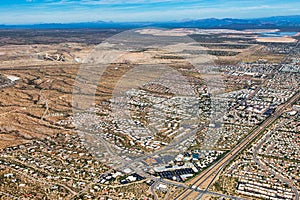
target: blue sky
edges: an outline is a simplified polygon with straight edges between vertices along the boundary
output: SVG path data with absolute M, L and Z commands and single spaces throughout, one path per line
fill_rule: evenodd
M 300 15 L 300 0 L 207 0 L 0 0 L 0 24 L 23 24 L 50 23 L 54 22 L 59 23 L 77 22 L 98 21 L 114 21 L 118 22 L 131 21 L 167 21 L 208 18 L 225 18 L 229 17 L 236 18 L 251 18 L 272 16 L 285 15 Z

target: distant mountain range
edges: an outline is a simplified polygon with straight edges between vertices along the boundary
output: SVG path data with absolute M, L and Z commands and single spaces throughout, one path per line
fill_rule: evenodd
M 123 29 L 132 28 L 151 27 L 174 28 L 214 28 L 237 29 L 262 29 L 269 28 L 292 29 L 300 29 L 300 15 L 293 16 L 279 16 L 262 18 L 248 19 L 239 19 L 227 18 L 221 19 L 213 18 L 194 20 L 181 21 L 161 22 L 121 22 L 123 23 L 115 22 L 107 22 L 101 21 L 93 22 L 71 23 L 51 23 L 45 24 L 23 25 L 0 25 L 0 28 L 29 28 L 42 29 L 40 28 L 49 29 L 72 28 L 125 28 Z

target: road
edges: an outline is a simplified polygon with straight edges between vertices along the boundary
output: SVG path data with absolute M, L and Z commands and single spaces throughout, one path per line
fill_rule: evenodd
M 4 71 L 17 70 L 22 70 L 20 71 L 27 70 L 34 70 L 44 68 L 75 68 L 80 66 L 80 64 L 76 63 L 60 63 L 58 64 L 46 64 L 31 66 L 26 65 L 22 66 L 10 67 L 0 67 L 0 71 Z
M 295 199 L 298 200 L 299 200 L 299 194 L 296 187 L 293 184 L 290 180 L 284 177 L 280 174 L 274 171 L 270 168 L 268 167 L 266 163 L 259 159 L 257 155 L 259 150 L 266 141 L 270 139 L 272 133 L 274 133 L 280 125 L 277 127 L 272 131 L 268 133 L 265 137 L 256 147 L 254 151 L 254 160 L 257 165 L 258 165 L 263 169 L 269 172 L 284 183 L 285 183 L 291 187 L 295 195 Z
M 215 192 L 202 190 L 198 188 L 195 188 L 189 187 L 182 183 L 179 183 L 168 180 L 160 179 L 160 183 L 161 182 L 165 184 L 176 186 L 176 187 L 183 188 L 195 191 L 195 192 L 199 192 L 203 194 L 210 194 L 210 195 L 222 197 L 227 198 L 233 199 L 237 199 L 239 200 L 244 198 L 236 197 L 231 195 L 227 195 Z
M 154 199 L 154 200 L 158 200 L 158 196 L 155 191 L 155 189 L 159 183 L 160 180 L 158 178 L 150 187 L 151 194 L 153 195 Z
M 194 191 L 196 192 L 200 192 L 206 194 L 210 194 L 210 195 L 222 197 L 227 198 L 241 200 L 243 200 L 243 198 L 237 197 L 231 195 L 227 195 L 215 192 L 207 191 L 202 190 L 198 188 L 195 188 L 189 187 L 183 183 L 173 181 L 165 179 L 157 178 L 150 188 L 152 193 L 153 193 L 155 188 L 160 182 L 164 184 L 169 185 L 175 186 L 179 188 L 189 189 Z M 154 198 L 155 199 L 158 197 Z
M 73 195 L 78 194 L 76 192 L 66 185 L 56 182 L 51 182 L 51 181 L 39 178 L 33 177 L 25 173 L 20 171 L 21 170 L 17 170 L 11 167 L 8 168 L 13 171 L 19 175 L 23 176 L 32 180 L 34 181 L 32 182 L 37 182 L 42 184 L 45 185 L 49 186 L 50 185 L 58 185 L 64 188 L 70 192 L 70 195 Z M 2 165 L 0 166 L 5 167 L 6 167 L 8 166 Z
M 207 191 L 209 187 L 213 182 L 221 170 L 241 152 L 245 149 L 246 149 L 248 145 L 254 141 L 256 137 L 260 134 L 271 124 L 283 113 L 284 113 L 285 109 L 300 98 L 300 95 L 298 91 L 294 96 L 289 99 L 286 103 L 280 106 L 276 109 L 275 113 L 265 120 L 261 125 L 256 128 L 245 138 L 227 154 L 224 157 L 214 164 L 209 168 L 205 170 L 199 175 L 190 181 L 191 186 L 197 187 L 197 188 L 201 186 L 205 188 L 204 192 L 205 191 Z M 186 199 L 190 197 L 196 197 L 198 196 L 197 192 L 193 191 L 189 189 L 185 189 L 181 194 L 176 197 L 177 200 Z

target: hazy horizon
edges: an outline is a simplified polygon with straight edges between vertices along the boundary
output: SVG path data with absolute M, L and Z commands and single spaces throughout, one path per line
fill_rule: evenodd
M 218 0 L 202 0 L 198 1 L 192 0 L 187 1 L 179 0 L 135 0 L 131 1 L 127 0 L 16 0 L 12 1 L 0 1 L 0 24 L 7 25 L 41 24 L 48 23 L 69 23 L 92 22 L 101 21 L 112 22 L 158 22 L 175 21 L 192 20 L 210 18 L 235 18 L 244 19 L 277 16 L 298 15 L 300 10 L 300 2 L 295 0 L 283 1 L 277 1 L 263 0 L 258 2 L 246 0 L 239 1 L 235 0 L 228 0 L 224 1 Z

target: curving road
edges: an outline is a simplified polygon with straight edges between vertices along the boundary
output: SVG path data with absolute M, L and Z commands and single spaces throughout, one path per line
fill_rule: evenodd
M 206 189 L 203 191 L 207 191 L 209 187 L 213 182 L 218 175 L 221 170 L 241 152 L 246 149 L 249 144 L 253 142 L 258 135 L 259 135 L 270 125 L 281 115 L 285 112 L 286 108 L 287 108 L 300 98 L 299 91 L 294 96 L 289 99 L 286 103 L 278 107 L 273 115 L 266 119 L 261 125 L 256 128 L 245 138 L 227 154 L 221 159 L 210 167 L 204 171 L 190 182 L 191 186 L 198 187 L 203 187 Z M 188 188 L 175 198 L 178 200 L 182 200 L 191 199 L 198 196 L 197 192 L 191 190 Z
M 285 178 L 281 175 L 272 170 L 271 168 L 267 166 L 267 164 L 260 160 L 257 156 L 259 149 L 261 149 L 262 145 L 270 138 L 272 133 L 278 129 L 276 127 L 276 129 L 268 133 L 265 137 L 256 147 L 254 151 L 254 160 L 256 164 L 257 164 L 263 169 L 269 172 L 284 183 L 288 184 L 292 189 L 295 195 L 295 199 L 298 200 L 299 200 L 299 194 L 297 189 L 290 180 L 289 180 Z

